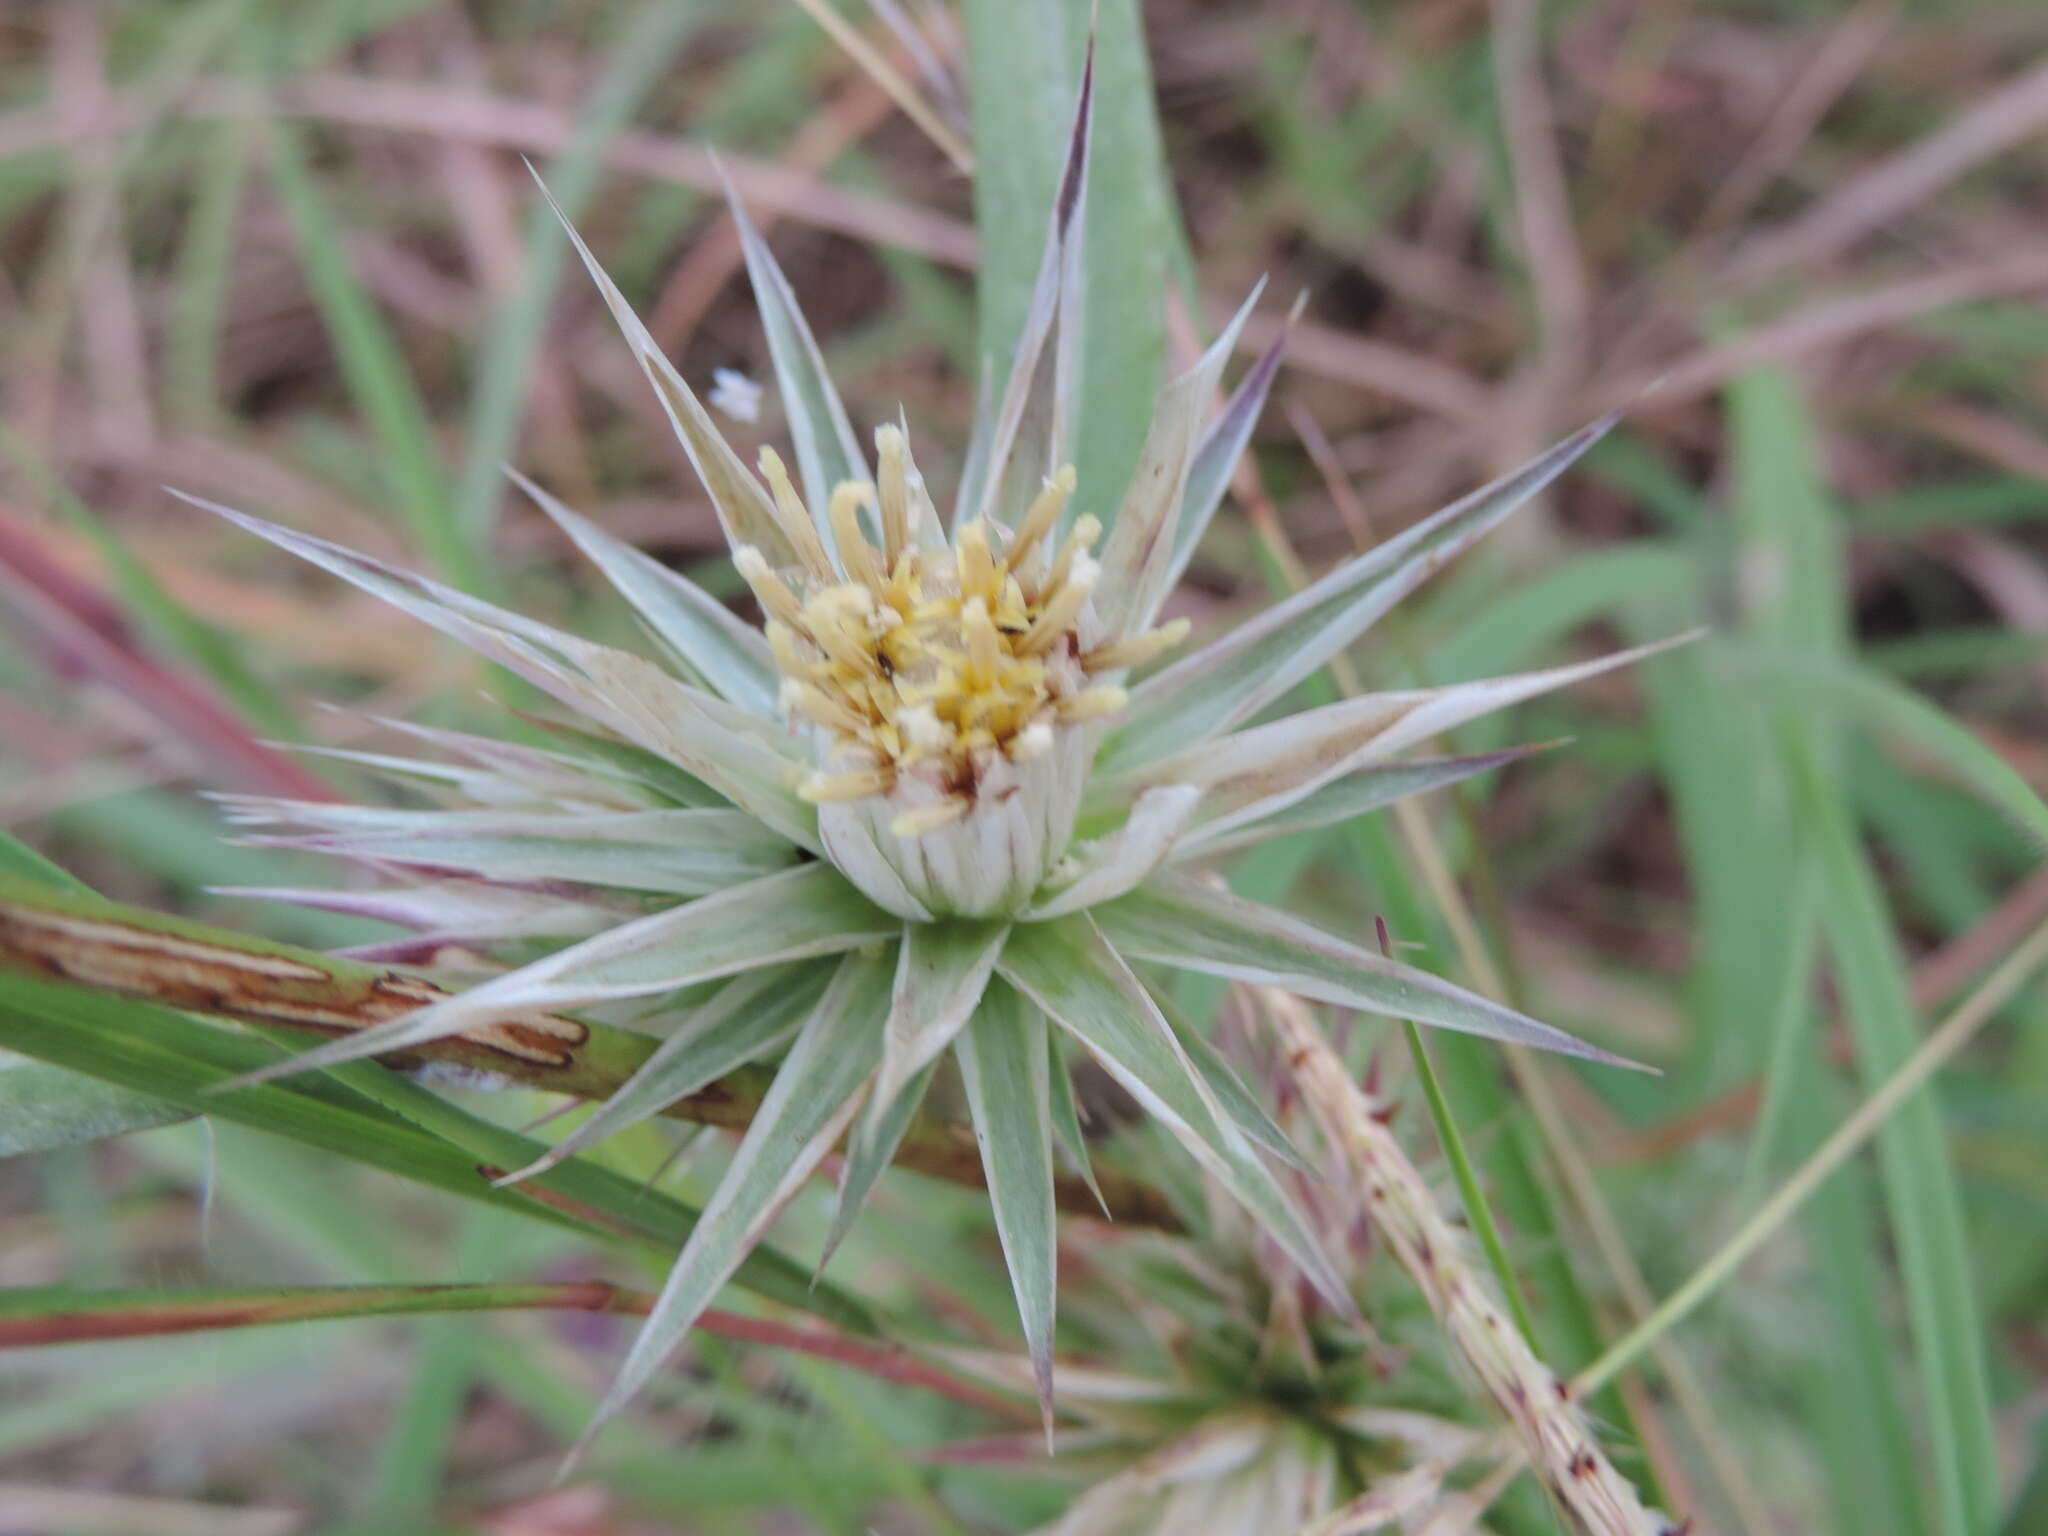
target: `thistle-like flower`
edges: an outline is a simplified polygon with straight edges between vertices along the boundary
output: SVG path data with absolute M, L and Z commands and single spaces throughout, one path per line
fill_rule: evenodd
M 1081 1159 L 1063 1060 L 1085 1050 L 1131 1091 L 1341 1310 L 1353 1304 L 1315 1234 L 1267 1161 L 1291 1153 L 1211 1046 L 1167 1021 L 1137 967 L 1178 968 L 1278 985 L 1321 1000 L 1554 1050 L 1605 1057 L 1567 1034 L 1196 878 L 1200 862 L 1264 839 L 1333 823 L 1502 762 L 1403 756 L 1461 722 L 1631 659 L 1361 698 L 1268 720 L 1285 698 L 1430 574 L 1553 480 L 1601 434 L 1598 424 L 1235 629 L 1149 672 L 1190 637 L 1159 614 L 1217 506 L 1278 368 L 1277 346 L 1211 411 L 1249 303 L 1194 366 L 1162 390 L 1129 488 L 1080 485 L 1067 464 L 1088 157 L 1090 94 L 1085 82 L 1036 290 L 1005 388 L 979 425 L 950 520 L 942 518 L 899 423 L 875 431 L 872 470 L 786 281 L 741 209 L 734 208 L 786 410 L 797 473 L 769 449 L 750 472 L 574 232 L 569 234 L 665 407 L 765 616 L 760 628 L 520 480 L 635 607 L 668 664 L 589 642 L 305 535 L 214 509 L 475 648 L 576 713 L 550 750 L 407 726 L 453 762 L 353 754 L 376 770 L 442 791 L 460 807 L 430 811 L 235 800 L 237 818 L 300 829 L 286 841 L 421 875 L 379 891 L 269 893 L 388 917 L 420 930 L 386 959 L 494 953 L 511 964 L 454 997 L 280 1063 L 281 1073 L 387 1052 L 519 1016 L 585 1008 L 663 1038 L 641 1073 L 558 1147 L 560 1158 L 751 1061 L 778 1060 L 776 1077 L 605 1404 L 612 1411 L 657 1370 L 793 1191 L 846 1136 L 839 1231 L 861 1206 L 943 1061 L 957 1062 L 1042 1398 L 1049 1402 L 1054 1279 L 1053 1164 L 1059 1142 Z

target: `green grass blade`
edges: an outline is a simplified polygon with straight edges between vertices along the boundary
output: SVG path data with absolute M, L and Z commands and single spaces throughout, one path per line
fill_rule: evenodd
M 535 360 L 541 348 L 552 298 L 562 278 L 567 250 L 555 236 L 556 219 L 543 200 L 535 205 L 528 220 L 519 286 L 498 308 L 478 354 L 466 437 L 468 451 L 454 505 L 455 522 L 473 548 L 487 548 L 504 491 L 501 467 L 514 456 Z M 573 218 L 582 212 L 598 184 L 605 149 L 650 90 L 670 73 L 675 54 L 708 18 L 700 7 L 650 0 L 633 15 L 593 81 L 568 145 L 542 172 L 557 203 Z
M 1076 466 L 1091 508 L 1113 509 L 1137 459 L 1165 352 L 1160 296 L 1184 242 L 1165 174 L 1142 22 L 1136 1 L 1052 0 L 971 0 L 965 10 L 976 145 L 975 212 L 984 254 L 979 269 L 980 349 L 997 379 L 1008 378 L 1011 355 L 1028 307 L 1077 93 L 1092 10 L 1097 12 L 1097 105 L 1082 267 L 1084 348 L 1078 391 Z
M 2000 1506 L 1995 1429 L 1989 1390 L 1983 1325 L 1974 1288 L 1973 1265 L 1951 1158 L 1937 1101 L 1924 1091 L 1902 1106 L 1876 1138 L 1886 1209 L 1905 1286 L 1907 1310 L 1926 1401 L 1926 1431 L 1933 1445 L 1940 1529 L 1954 1536 L 1991 1529 Z M 1832 792 L 1811 751 L 1794 747 L 1794 761 L 1803 818 L 1814 838 L 1822 873 L 1822 921 L 1863 1079 L 1873 1089 L 1909 1057 L 1920 1036 L 1907 978 L 1875 870 L 1839 797 Z
M 272 176 L 298 239 L 301 262 L 354 404 L 369 426 L 395 508 L 421 552 L 454 586 L 480 595 L 496 586 L 482 547 L 457 520 L 455 498 L 433 434 L 432 417 L 395 336 L 352 271 L 342 231 L 306 163 L 295 130 L 278 121 L 269 130 Z
M 787 1056 L 724 1175 L 673 1266 L 657 1300 L 583 1438 L 578 1451 L 661 1370 L 719 1289 L 740 1269 L 782 1207 L 840 1137 L 859 1105 L 862 1085 L 879 1060 L 892 968 L 884 959 L 855 956 L 845 961 Z

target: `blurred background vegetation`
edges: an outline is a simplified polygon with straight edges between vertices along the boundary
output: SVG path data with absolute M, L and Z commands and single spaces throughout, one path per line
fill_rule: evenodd
M 1373 683 L 1468 678 L 1706 623 L 1702 644 L 1462 735 L 1460 746 L 1572 739 L 1430 806 L 1510 991 L 1533 1013 L 1663 1067 L 1661 1079 L 1559 1077 L 1571 1137 L 1603 1198 L 1579 1203 L 1484 1049 L 1447 1041 L 1442 1062 L 1560 1368 L 1586 1364 L 1642 1302 L 1675 1287 L 1981 973 L 2048 916 L 2028 789 L 2048 786 L 2048 221 L 2048 12 L 2033 4 L 1463 0 L 1149 0 L 1150 62 L 1203 313 L 1178 303 L 1167 334 L 1189 339 L 1262 273 L 1273 283 L 1246 345 L 1267 343 L 1296 290 L 1308 302 L 1237 502 L 1220 516 L 1178 607 L 1201 625 L 1248 603 L 1395 529 L 1612 405 L 1635 408 L 1583 471 L 1443 580 L 1354 659 Z M 800 5 L 777 1 L 23 0 L 0 23 L 0 823 L 112 895 L 322 947 L 368 940 L 372 926 L 208 894 L 211 886 L 316 884 L 323 870 L 223 838 L 204 789 L 280 789 L 319 766 L 262 744 L 378 745 L 374 716 L 472 720 L 482 673 L 451 647 L 167 499 L 165 482 L 397 559 L 604 636 L 626 626 L 549 524 L 505 493 L 510 460 L 607 527 L 728 593 L 713 516 L 519 164 L 530 156 L 692 381 L 768 365 L 707 146 L 717 146 L 790 274 L 863 427 L 906 411 L 935 485 L 951 484 L 978 372 L 971 184 Z M 539 1491 L 604 1384 L 608 1320 L 373 1321 L 0 1356 L 0 1530 L 932 1531 L 1020 1529 L 1059 1507 L 1059 1483 L 934 1461 L 953 1405 L 806 1359 L 700 1341 L 690 1370 L 611 1438 L 588 1483 Z M 1932 1531 L 1927 1468 L 1944 1454 L 1999 1460 L 2012 1536 L 2048 1527 L 2048 999 L 2030 993 L 1679 1334 L 1736 1489 L 1661 1376 L 1629 1385 L 1629 1437 L 1705 1513 L 1763 1508 L 1779 1530 Z M 579 1278 L 594 1262 L 576 1241 L 227 1127 L 187 1126 L 0 1165 L 0 1281 L 7 1285 Z M 1009 1302 L 980 1205 L 896 1174 L 839 1275 L 1001 1338 Z M 1381 912 L 1427 963 L 1457 973 L 1457 953 L 1385 827 L 1266 854 L 1240 877 L 1347 924 Z M 840 9 L 966 135 L 964 39 L 936 5 Z M 662 1151 L 651 1129 L 605 1154 L 644 1174 Z

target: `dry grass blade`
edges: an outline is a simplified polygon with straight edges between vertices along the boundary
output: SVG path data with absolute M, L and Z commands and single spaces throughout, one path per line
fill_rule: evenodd
M 915 124 L 942 150 L 961 174 L 971 174 L 974 167 L 972 152 L 951 126 L 931 107 L 882 52 L 824 0 L 795 0 L 882 88 Z
M 1643 1505 L 1633 1487 L 1614 1470 L 1577 1408 L 1578 1394 L 1539 1360 L 1465 1256 L 1461 1239 L 1438 1209 L 1427 1184 L 1389 1130 L 1385 1109 L 1359 1088 L 1305 1006 L 1289 995 L 1261 987 L 1253 992 L 1287 1062 L 1307 1110 L 1328 1144 L 1348 1162 L 1367 1213 L 1435 1314 L 1449 1341 L 1508 1420 L 1554 1500 L 1588 1536 L 1672 1536 L 1675 1526 Z
M 1924 202 L 1953 180 L 2048 127 L 2048 63 L 2039 64 L 1998 88 L 1914 146 L 1855 175 L 1784 229 L 1758 236 L 1731 263 L 1731 276 L 1747 280 L 1823 262 L 1865 235 Z

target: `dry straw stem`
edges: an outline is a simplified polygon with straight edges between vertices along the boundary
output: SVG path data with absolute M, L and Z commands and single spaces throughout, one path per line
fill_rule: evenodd
M 184 1010 L 332 1037 L 383 1023 L 444 998 L 439 988 L 400 973 L 20 882 L 0 880 L 0 972 L 21 971 Z M 630 1031 L 562 1016 L 530 1013 L 410 1048 L 395 1061 L 438 1060 L 489 1072 L 524 1086 L 594 1100 L 608 1099 L 647 1060 L 657 1041 Z M 1126 1223 L 1177 1231 L 1181 1223 L 1161 1191 L 1103 1169 L 1096 1176 L 1101 1198 L 1081 1179 L 1066 1175 L 1055 1181 L 1055 1200 L 1070 1215 L 1110 1215 Z M 968 1126 L 921 1112 L 906 1133 L 893 1161 L 930 1176 L 978 1187 L 984 1180 L 979 1150 Z M 738 1131 L 749 1125 L 773 1075 L 767 1068 L 743 1068 L 664 1109 L 664 1115 Z
M 824 0 L 795 0 L 800 7 L 811 15 L 932 141 L 963 175 L 973 173 L 973 156 L 967 145 L 877 48 Z
M 1675 1527 L 1642 1504 L 1633 1486 L 1613 1468 L 1588 1429 L 1572 1387 L 1540 1361 L 1465 1257 L 1459 1235 L 1437 1207 L 1429 1188 L 1388 1127 L 1388 1110 L 1358 1086 L 1305 1005 L 1286 993 L 1259 987 L 1252 991 L 1280 1046 L 1307 1108 L 1327 1143 L 1344 1158 L 1380 1234 L 1423 1295 L 1455 1350 L 1503 1413 L 1560 1510 L 1587 1536 L 1667 1536 Z

